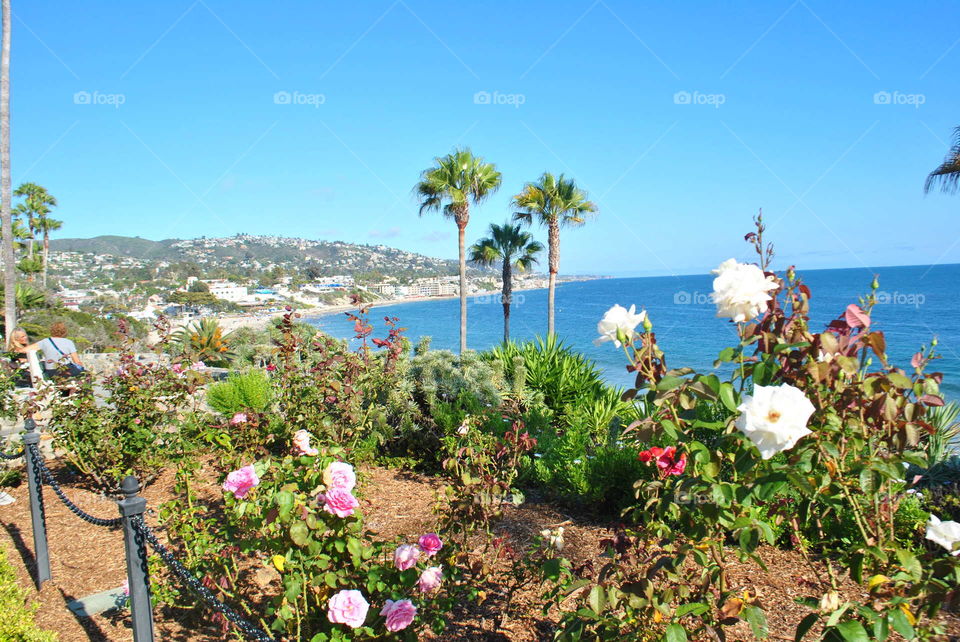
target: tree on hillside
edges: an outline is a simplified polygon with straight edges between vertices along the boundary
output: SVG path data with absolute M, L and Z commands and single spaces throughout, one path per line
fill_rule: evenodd
M 560 248 L 560 227 L 581 226 L 588 216 L 598 211 L 596 205 L 588 199 L 585 191 L 577 187 L 573 179 L 568 179 L 562 174 L 557 177 L 547 171 L 535 182 L 526 184 L 521 192 L 514 197 L 512 203 L 519 210 L 514 215 L 514 219 L 531 225 L 534 219 L 548 229 L 548 264 L 549 272 L 548 295 L 548 336 L 554 334 L 554 308 L 556 280 L 559 268 Z
M 503 225 L 490 224 L 490 236 L 479 241 L 470 248 L 470 260 L 481 265 L 489 266 L 500 262 L 502 266 L 502 301 L 504 321 L 504 344 L 510 340 L 510 308 L 512 301 L 512 270 L 515 266 L 520 272 L 529 269 L 537 263 L 537 256 L 543 249 L 543 245 L 534 239 L 529 232 L 522 231 L 520 226 L 507 223 Z
M 954 138 L 952 146 L 941 165 L 932 171 L 927 177 L 924 188 L 925 193 L 929 193 L 935 186 L 939 186 L 940 190 L 946 193 L 956 193 L 960 187 L 960 125 L 954 131 Z
M 476 156 L 467 148 L 460 148 L 445 156 L 435 158 L 433 166 L 424 170 L 414 190 L 420 205 L 420 215 L 433 211 L 441 212 L 445 217 L 453 219 L 458 229 L 459 278 L 460 290 L 460 353 L 467 351 L 467 298 L 465 230 L 469 221 L 469 210 L 471 202 L 476 205 L 495 192 L 501 185 L 502 176 L 494 164 L 485 162 L 482 157 Z
M 40 219 L 40 228 L 43 238 L 43 271 L 42 284 L 45 289 L 47 285 L 49 254 L 50 240 L 49 236 L 51 232 L 62 228 L 63 222 L 49 217 L 45 216 Z
M 42 186 L 29 182 L 20 185 L 12 194 L 16 197 L 24 198 L 24 201 L 15 207 L 13 213 L 25 221 L 30 234 L 29 257 L 34 257 L 34 243 L 37 233 L 42 231 L 46 220 L 57 203 L 56 199 Z
M 10 0 L 0 0 L 0 21 L 2 21 L 2 36 L 0 36 L 0 235 L 2 235 L 2 253 L 4 273 L 4 312 L 6 345 L 9 349 L 10 335 L 16 326 L 17 321 L 16 306 L 16 269 L 13 248 L 13 238 L 11 200 L 10 135 L 10 65 L 11 11 Z

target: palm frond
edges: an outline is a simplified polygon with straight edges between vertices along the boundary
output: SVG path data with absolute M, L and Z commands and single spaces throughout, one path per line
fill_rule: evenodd
M 960 188 L 960 125 L 954 131 L 954 140 L 951 148 L 941 165 L 931 172 L 925 181 L 924 192 L 928 193 L 937 186 L 945 193 L 956 193 Z

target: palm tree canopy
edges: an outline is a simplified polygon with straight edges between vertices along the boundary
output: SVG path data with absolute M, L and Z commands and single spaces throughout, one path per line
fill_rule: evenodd
M 482 157 L 476 156 L 467 148 L 458 148 L 448 155 L 434 159 L 434 165 L 422 172 L 421 177 L 414 190 L 420 204 L 419 214 L 431 211 L 440 211 L 443 215 L 454 219 L 460 224 L 467 224 L 464 219 L 467 214 L 470 202 L 478 203 L 494 193 L 501 185 L 502 176 L 493 163 L 487 163 Z
M 50 212 L 52 207 L 57 205 L 56 199 L 43 187 L 35 183 L 23 183 L 12 193 L 16 197 L 20 197 L 25 199 L 24 203 L 16 209 L 28 214 L 30 219 L 39 218 L 44 216 Z
M 960 187 L 960 125 L 954 131 L 954 138 L 952 146 L 942 164 L 929 174 L 925 183 L 924 192 L 928 193 L 938 184 L 942 192 L 949 193 L 956 193 Z
M 587 198 L 586 192 L 578 187 L 573 179 L 568 179 L 562 174 L 556 176 L 546 171 L 536 182 L 526 184 L 520 193 L 513 198 L 512 203 L 518 210 L 514 215 L 514 219 L 530 224 L 535 217 L 540 223 L 547 225 L 554 223 L 564 226 L 574 226 L 583 224 L 588 216 L 597 212 L 597 206 Z
M 508 261 L 522 271 L 529 269 L 538 262 L 537 255 L 545 249 L 542 244 L 534 239 L 531 233 L 522 230 L 520 225 L 513 225 L 506 223 L 502 225 L 490 224 L 490 236 L 482 239 L 470 248 L 470 261 L 482 265 L 492 265 L 499 262 Z

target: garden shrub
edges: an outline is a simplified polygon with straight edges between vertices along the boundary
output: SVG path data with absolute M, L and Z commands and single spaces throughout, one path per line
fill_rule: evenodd
M 246 410 L 262 413 L 268 410 L 272 400 L 271 382 L 266 373 L 261 370 L 251 369 L 245 372 L 231 374 L 226 381 L 210 384 L 206 396 L 208 405 L 214 410 L 224 416 L 231 417 L 236 413 Z
M 125 339 L 117 370 L 97 380 L 85 373 L 73 381 L 43 388 L 31 404 L 32 411 L 45 402 L 50 404 L 51 426 L 59 447 L 64 449 L 67 462 L 103 490 L 113 491 L 124 476 L 132 474 L 138 476 L 143 484 L 153 480 L 163 466 L 182 454 L 181 426 L 185 418 L 199 410 L 195 392 L 207 379 L 206 375 L 181 364 L 140 363 L 132 351 L 134 343 L 122 321 L 118 331 Z
M 7 553 L 4 548 L 0 548 L 0 640 L 12 642 L 55 642 L 59 639 L 56 633 L 42 630 L 35 623 L 34 616 L 40 604 L 28 602 L 28 592 L 18 585 L 16 575 L 7 558 Z
M 921 435 L 929 409 L 944 405 L 940 392 L 941 374 L 926 369 L 937 357 L 935 343 L 912 356 L 909 372 L 888 362 L 885 335 L 871 325 L 879 285 L 875 278 L 868 295 L 850 305 L 820 333 L 809 327 L 810 290 L 790 268 L 782 278 L 767 269 L 774 250 L 764 243 L 762 217 L 756 217 L 757 230 L 746 237 L 758 251 L 760 266 L 726 261 L 715 271 L 714 298 L 719 316 L 735 321 L 739 343 L 721 351 L 718 361 L 729 369 L 729 380 L 684 369 L 669 369 L 647 314 L 613 306 L 598 326 L 602 340 L 625 346 L 636 382 L 624 397 L 643 397 L 651 411 L 623 437 L 641 445 L 662 439 L 672 445 L 649 448 L 638 455 L 651 472 L 638 481 L 632 514 L 643 520 L 643 528 L 628 528 L 601 544 L 612 562 L 599 575 L 578 574 L 567 560 L 542 565 L 546 599 L 562 608 L 559 639 L 726 639 L 725 627 L 745 619 L 755 639 L 768 637 L 764 605 L 750 587 L 731 583 L 727 568 L 734 557 L 764 567 L 757 548 L 788 539 L 810 564 L 815 554 L 827 571 L 816 578 L 819 596 L 799 599 L 811 611 L 795 624 L 797 641 L 813 629 L 825 640 L 886 640 L 896 633 L 908 639 L 931 639 L 944 633 L 935 616 L 960 584 L 959 525 L 931 512 L 923 534 L 924 548 L 916 546 L 928 505 L 905 491 L 905 467 L 928 468 Z M 862 585 L 867 599 L 840 596 L 839 575 L 842 571 Z M 574 605 L 562 604 L 577 589 Z M 652 551 L 643 542 L 660 541 Z

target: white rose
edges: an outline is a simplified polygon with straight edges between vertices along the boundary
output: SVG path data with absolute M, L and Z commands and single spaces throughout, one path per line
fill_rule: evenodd
M 926 538 L 942 546 L 949 551 L 955 556 L 960 556 L 960 523 L 953 521 L 948 521 L 942 522 L 935 516 L 931 514 L 927 525 Z
M 562 551 L 564 544 L 564 540 L 563 536 L 564 532 L 564 527 L 560 527 L 554 530 L 546 529 L 541 531 L 541 535 L 546 541 L 548 547 L 558 551 Z
M 755 265 L 738 263 L 732 258 L 725 261 L 712 273 L 717 275 L 713 282 L 714 291 L 710 296 L 716 305 L 718 317 L 731 319 L 735 322 L 744 322 L 756 317 L 764 306 L 772 297 L 768 292 L 776 289 L 778 285 L 773 277 L 764 275 L 763 271 Z
M 815 408 L 801 390 L 788 384 L 777 386 L 755 386 L 754 396 L 744 395 L 744 402 L 737 408 L 741 413 L 736 422 L 737 428 L 754 443 L 760 452 L 763 459 L 768 459 L 780 452 L 792 448 L 798 440 L 811 432 L 806 425 Z
M 635 305 L 631 305 L 629 310 L 619 305 L 615 305 L 607 310 L 602 319 L 597 326 L 597 331 L 600 336 L 593 343 L 598 346 L 605 342 L 612 341 L 617 348 L 621 348 L 618 331 L 631 339 L 634 335 L 634 329 L 646 319 L 646 311 L 641 311 L 638 315 L 635 310 Z

